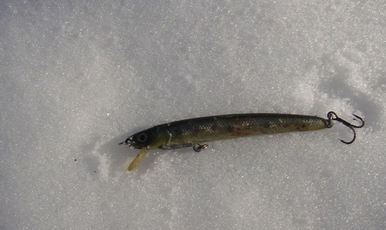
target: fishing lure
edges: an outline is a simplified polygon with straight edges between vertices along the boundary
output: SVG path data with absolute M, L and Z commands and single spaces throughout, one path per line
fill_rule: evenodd
M 327 119 L 315 116 L 288 114 L 257 113 L 247 114 L 236 114 L 212 116 L 181 120 L 155 126 L 137 133 L 127 138 L 122 144 L 129 145 L 137 149 L 141 149 L 135 158 L 128 167 L 129 171 L 133 170 L 144 156 L 148 150 L 157 148 L 164 149 L 173 149 L 185 147 L 193 147 L 194 151 L 198 152 L 208 147 L 204 142 L 225 139 L 264 134 L 271 134 L 295 131 L 305 131 L 318 130 L 326 128 L 331 128 L 333 125 L 333 120 L 340 122 L 352 130 L 353 134 L 353 138 L 349 141 L 339 140 L 346 144 L 350 144 L 354 142 L 356 138 L 356 132 L 354 128 L 359 128 L 363 127 L 365 123 L 363 119 L 353 113 L 354 120 L 360 119 L 361 124 L 357 125 L 352 124 L 338 117 L 336 113 L 332 111 L 327 113 Z

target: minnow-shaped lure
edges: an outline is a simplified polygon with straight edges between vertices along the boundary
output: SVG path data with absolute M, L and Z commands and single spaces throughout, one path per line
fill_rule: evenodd
M 144 156 L 148 150 L 157 148 L 164 149 L 173 149 L 185 147 L 193 147 L 194 151 L 198 152 L 208 147 L 208 145 L 203 143 L 210 141 L 264 134 L 271 134 L 296 131 L 305 131 L 318 130 L 326 128 L 331 128 L 333 125 L 333 120 L 340 122 L 352 130 L 354 137 L 349 141 L 340 140 L 346 144 L 350 144 L 354 142 L 356 138 L 356 133 L 354 129 L 363 127 L 365 123 L 362 118 L 354 114 L 355 117 L 361 121 L 361 125 L 354 125 L 338 117 L 335 112 L 332 111 L 327 114 L 327 119 L 315 116 L 288 114 L 257 113 L 247 114 L 236 114 L 202 117 L 171 122 L 155 126 L 137 133 L 129 137 L 121 144 L 125 144 L 141 150 L 128 167 L 129 171 L 133 170 Z

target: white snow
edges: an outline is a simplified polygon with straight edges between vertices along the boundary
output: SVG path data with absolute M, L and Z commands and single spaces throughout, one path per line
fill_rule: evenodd
M 298 229 L 386 229 L 386 121 L 386 5 L 384 1 L 314 1 L 275 1 L 269 0 L 247 1 L 96 1 L 21 1 L 1 0 L 0 8 L 0 229 Z M 133 173 L 126 173 L 122 166 L 127 157 L 134 157 L 138 151 L 117 144 L 129 135 L 154 125 L 179 119 L 220 114 L 258 112 L 291 113 L 324 116 L 332 109 L 349 121 L 353 112 L 365 117 L 366 126 L 357 131 L 357 141 L 347 147 L 336 138 L 351 138 L 350 130 L 340 125 L 323 131 L 262 136 L 213 142 L 208 149 L 200 153 L 185 149 L 167 151 L 157 150 L 151 152 Z

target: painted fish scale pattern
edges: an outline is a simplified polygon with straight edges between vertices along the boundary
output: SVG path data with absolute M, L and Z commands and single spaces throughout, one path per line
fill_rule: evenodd
M 171 137 L 170 140 L 170 146 L 185 146 L 216 140 L 247 136 L 263 134 L 269 134 L 296 131 L 306 131 L 326 128 L 328 121 L 322 118 L 314 116 L 309 116 L 285 114 L 236 114 L 234 115 L 226 115 L 206 117 L 184 120 L 173 122 L 168 125 L 168 131 Z

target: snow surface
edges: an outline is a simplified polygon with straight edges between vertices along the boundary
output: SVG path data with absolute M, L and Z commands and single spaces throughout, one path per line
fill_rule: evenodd
M 274 1 L 270 0 L 244 1 L 112 1 L 22 1 L 0 0 L 0 229 L 285 229 L 386 229 L 386 159 L 385 155 L 386 65 L 386 4 L 384 0 L 365 1 L 313 0 Z M 324 131 L 262 136 L 214 142 L 203 152 L 195 153 L 190 149 L 165 151 L 157 150 L 148 155 L 133 173 L 125 172 L 122 165 L 128 156 L 133 157 L 139 152 L 117 144 L 132 133 L 157 124 L 179 119 L 228 113 L 265 112 L 305 114 L 324 116 L 331 109 L 349 121 L 353 112 L 365 117 L 366 126 L 358 131 L 357 141 L 349 147 L 341 143 L 336 138 L 350 138 L 352 133 L 341 125 Z

